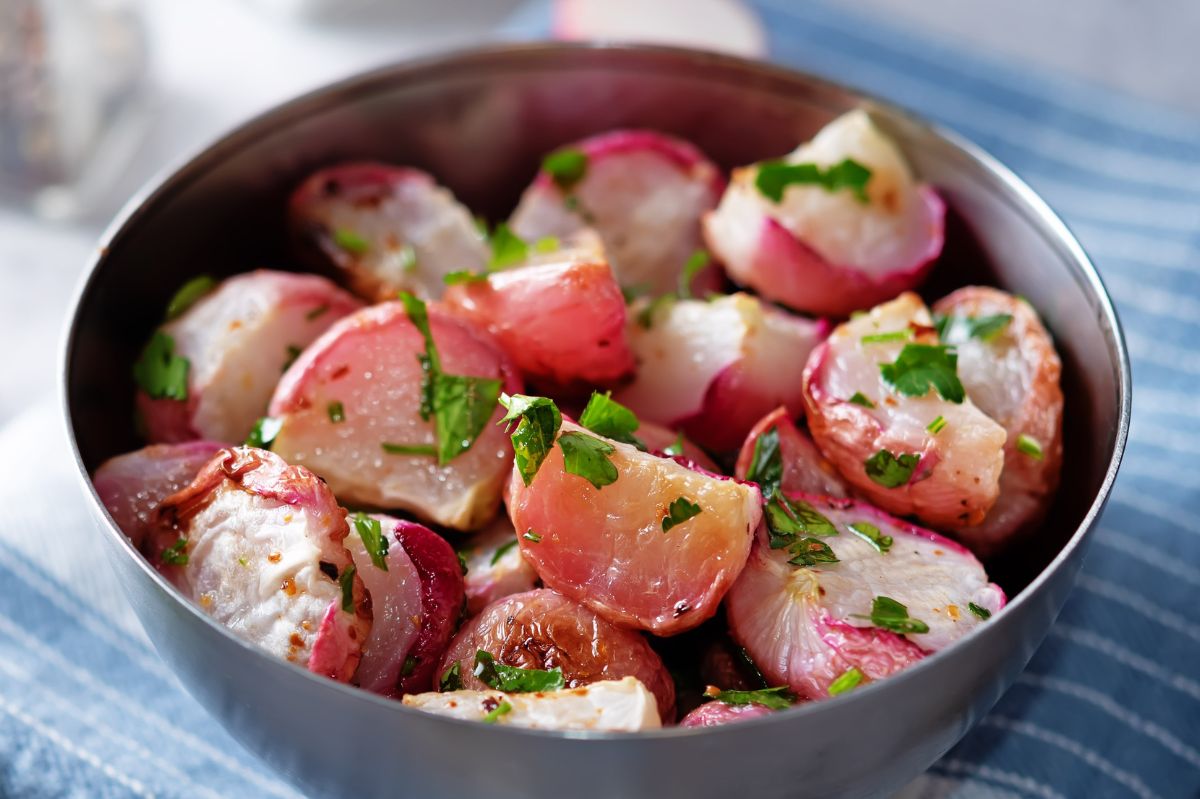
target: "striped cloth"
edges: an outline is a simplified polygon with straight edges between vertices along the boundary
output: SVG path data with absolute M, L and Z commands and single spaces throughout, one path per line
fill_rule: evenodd
M 1005 797 L 1200 797 L 1200 628 L 1190 603 L 1200 595 L 1200 477 L 1188 465 L 1200 450 L 1200 434 L 1174 427 L 1199 419 L 1200 336 L 1200 122 L 1066 79 L 989 61 L 947 43 L 812 3 L 762 0 L 754 4 L 768 31 L 773 59 L 837 78 L 902 103 L 970 137 L 1016 169 L 1062 213 L 1096 260 L 1120 308 L 1134 361 L 1135 413 L 1125 465 L 1078 584 L 1058 623 L 1014 688 L 963 742 L 901 794 L 905 799 Z M 56 404 L 47 398 L 0 432 L 0 616 L 0 796 L 169 797 L 293 796 L 297 794 L 237 746 L 186 694 L 149 646 L 101 555 L 81 502 Z M 545 30 L 545 7 L 539 6 L 520 17 L 524 31 Z

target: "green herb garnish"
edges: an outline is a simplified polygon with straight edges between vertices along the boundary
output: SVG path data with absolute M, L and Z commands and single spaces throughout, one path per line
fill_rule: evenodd
M 649 330 L 653 325 L 656 317 L 661 309 L 671 306 L 677 299 L 673 294 L 664 294 L 655 298 L 639 311 L 636 317 L 637 323 L 643 328 Z
M 528 246 L 526 242 L 512 231 L 505 223 L 498 223 L 489 238 L 489 242 L 492 254 L 488 264 L 488 271 L 496 271 L 501 270 L 525 260 L 528 256 Z
M 909 617 L 907 607 L 894 599 L 884 596 L 876 596 L 873 601 L 870 616 L 854 614 L 857 618 L 868 618 L 874 626 L 900 634 L 927 633 L 929 629 L 928 625 L 921 621 Z
M 923 397 L 933 388 L 943 400 L 959 404 L 965 399 L 965 390 L 956 373 L 957 356 L 951 347 L 941 345 L 906 344 L 894 363 L 879 364 L 881 375 L 886 383 L 899 393 L 912 397 Z
M 405 658 L 400 672 L 400 676 L 410 676 L 414 671 L 417 664 L 417 659 L 410 655 Z
M 585 176 L 588 164 L 588 156 L 581 150 L 569 147 L 554 151 L 544 157 L 541 166 L 559 188 L 564 191 L 568 191 Z
M 451 272 L 443 276 L 443 283 L 447 286 L 451 286 L 466 283 L 473 283 L 486 282 L 489 274 L 485 272 L 477 272 L 469 270 L 460 270 Z
M 992 613 L 991 611 L 973 602 L 968 602 L 968 609 L 979 618 L 983 620 L 987 620 L 991 617 Z
M 156 331 L 133 366 L 133 376 L 136 383 L 152 399 L 166 398 L 183 401 L 188 399 L 188 375 L 190 364 L 189 359 L 174 354 L 175 340 L 169 335 L 161 331 Z
M 872 174 L 870 169 L 849 157 L 825 169 L 814 163 L 793 164 L 780 161 L 771 161 L 760 164 L 754 184 L 762 194 L 776 203 L 781 202 L 785 189 L 791 185 L 817 185 L 832 193 L 844 189 L 851 191 L 861 204 L 869 203 L 866 187 Z
M 515 536 L 511 541 L 507 542 L 496 549 L 493 554 L 488 565 L 494 566 L 511 550 L 519 544 Z
M 511 430 L 511 421 L 520 420 L 511 436 L 517 469 L 526 487 L 530 484 L 553 445 L 562 421 L 561 414 L 552 400 L 542 397 L 501 394 L 499 401 L 507 410 L 507 414 L 500 420 L 500 424 L 509 424 Z
M 587 479 L 597 490 L 618 480 L 618 473 L 609 456 L 616 450 L 611 444 L 598 438 L 576 431 L 562 433 L 558 439 L 558 444 L 563 452 L 564 471 Z
M 870 409 L 872 409 L 876 407 L 874 403 L 861 392 L 855 392 L 848 400 L 848 402 Z
M 705 692 L 705 696 L 730 705 L 737 705 L 758 704 L 774 710 L 781 710 L 791 706 L 795 701 L 796 697 L 792 694 L 787 686 L 781 686 L 748 691 L 744 690 L 719 690 L 711 685 Z
M 877 526 L 868 522 L 859 521 L 847 524 L 848 529 L 874 546 L 877 551 L 884 553 L 889 551 L 893 543 L 893 538 L 883 534 Z
M 461 669 L 459 661 L 455 661 L 442 673 L 439 679 L 439 691 L 444 692 L 462 690 Z
M 663 532 L 667 532 L 674 527 L 694 517 L 702 512 L 700 506 L 681 495 L 670 504 L 667 515 L 663 517 L 661 524 Z
M 1016 446 L 1019 452 L 1037 460 L 1042 460 L 1044 457 L 1044 452 L 1039 442 L 1034 438 L 1023 433 L 1018 435 Z
M 462 550 L 456 550 L 456 554 L 462 575 L 464 576 L 468 573 L 469 569 L 466 556 Z
M 662 451 L 663 455 L 670 457 L 676 457 L 684 455 L 684 437 L 681 430 L 674 441 Z
M 863 335 L 860 340 L 862 344 L 869 344 L 888 343 L 904 341 L 911 339 L 913 333 L 908 329 L 903 330 Z
M 528 529 L 521 537 L 533 543 L 539 543 L 542 541 L 542 537 L 531 529 Z
M 801 535 L 823 537 L 838 535 L 837 529 L 829 519 L 819 512 L 809 503 L 803 500 L 792 500 L 779 491 L 774 491 L 768 501 L 765 508 L 772 549 L 787 547 L 797 537 Z
M 337 424 L 345 421 L 345 412 L 343 403 L 340 401 L 331 401 L 327 406 L 327 413 L 331 422 Z
M 975 338 L 986 343 L 992 342 L 1006 329 L 1013 319 L 1011 314 L 1002 313 L 975 317 L 960 317 L 939 315 L 935 317 L 935 325 L 940 338 L 945 338 L 957 323 L 965 326 L 967 338 Z
M 347 229 L 338 229 L 333 232 L 332 237 L 333 242 L 340 248 L 356 256 L 360 256 L 366 253 L 369 248 L 369 242 L 363 237 L 351 230 Z
M 511 704 L 508 700 L 501 700 L 499 704 L 488 713 L 482 717 L 481 722 L 488 724 L 493 724 L 497 722 L 500 717 L 511 712 L 513 708 Z
M 352 518 L 354 526 L 367 551 L 374 566 L 384 571 L 388 571 L 387 557 L 390 543 L 387 536 L 383 533 L 381 521 L 358 511 Z
M 816 538 L 807 537 L 793 541 L 788 547 L 788 552 L 794 556 L 787 563 L 796 566 L 812 567 L 820 563 L 836 563 L 840 561 L 828 544 Z
M 698 249 L 691 254 L 685 263 L 679 278 L 677 293 L 680 298 L 687 299 L 693 297 L 692 283 L 695 278 L 711 261 L 711 257 L 705 249 Z
M 926 430 L 931 434 L 935 435 L 945 428 L 947 422 L 943 416 L 939 415 L 926 426 Z
M 396 455 L 421 456 L 437 457 L 437 448 L 431 444 L 404 444 L 389 442 L 381 442 L 380 446 L 383 451 L 389 454 Z
M 355 607 L 353 591 L 353 580 L 356 570 L 355 565 L 348 565 L 339 577 L 339 583 L 342 595 L 341 607 L 344 612 L 351 613 L 355 613 Z
M 834 680 L 830 685 L 828 689 L 828 695 L 835 696 L 844 693 L 853 689 L 861 683 L 865 676 L 857 667 L 851 667 Z
M 778 429 L 773 427 L 758 436 L 753 447 L 750 465 L 745 480 L 758 484 L 764 497 L 769 497 L 780 488 L 783 473 L 781 452 Z
M 270 449 L 282 426 L 282 420 L 270 417 L 260 417 L 255 423 L 243 445 L 264 449 Z
M 532 249 L 535 253 L 542 254 L 553 252 L 561 248 L 560 240 L 554 236 L 545 236 L 536 240 L 532 246 Z
M 415 272 L 418 266 L 418 258 L 415 248 L 410 244 L 405 243 L 401 248 L 399 252 L 399 265 L 403 273 L 410 274 Z
M 191 279 L 180 287 L 168 303 L 166 310 L 165 318 L 169 321 L 177 318 L 189 309 L 192 305 L 216 286 L 217 282 L 214 278 L 208 275 L 202 275 Z
M 550 670 L 528 669 L 510 666 L 497 662 L 492 654 L 484 650 L 478 650 L 475 656 L 473 675 L 492 688 L 507 693 L 522 693 L 557 690 L 563 688 L 565 683 L 561 667 Z
M 885 449 L 881 449 L 865 461 L 865 470 L 868 477 L 874 482 L 886 488 L 894 488 L 907 484 L 920 460 L 919 455 L 911 453 L 902 453 L 897 456 Z
M 651 285 L 644 283 L 628 286 L 622 286 L 621 291 L 626 305 L 630 304 L 635 300 L 650 293 L 651 289 Z
M 633 434 L 641 425 L 635 414 L 629 409 L 611 398 L 611 390 L 602 394 L 594 390 L 579 419 L 579 425 L 604 437 L 634 446 L 644 451 L 647 446 Z
M 187 551 L 188 539 L 185 537 L 180 537 L 170 546 L 163 550 L 161 557 L 162 562 L 169 565 L 183 566 L 188 564 L 189 558 Z
M 294 363 L 303 350 L 297 345 L 288 345 L 286 348 L 286 356 L 280 372 L 286 372 Z

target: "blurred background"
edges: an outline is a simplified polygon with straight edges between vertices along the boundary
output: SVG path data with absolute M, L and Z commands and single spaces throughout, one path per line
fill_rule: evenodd
M 487 40 L 542 37 L 627 39 L 691 44 L 753 55 L 768 54 L 760 7 L 787 6 L 786 0 L 758 4 L 724 0 L 436 0 L 154 0 L 0 0 L 0 336 L 21 346 L 4 348 L 5 381 L 0 389 L 0 424 L 52 389 L 58 335 L 72 290 L 102 228 L 143 183 L 241 120 L 298 93 L 370 67 L 432 50 Z M 1128 0 L 1009 0 L 1003 4 L 962 0 L 855 0 L 837 5 L 871 23 L 881 20 L 938 37 L 1002 61 L 1052 70 L 1200 116 L 1200 82 L 1195 80 L 1195 34 L 1200 31 L 1200 4 L 1183 0 L 1146 5 Z

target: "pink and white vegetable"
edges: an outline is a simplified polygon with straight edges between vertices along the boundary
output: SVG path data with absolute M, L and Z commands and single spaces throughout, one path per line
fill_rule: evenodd
M 515 467 L 509 484 L 507 504 L 515 529 L 522 532 L 520 548 L 546 585 L 583 604 L 614 623 L 668 636 L 694 627 L 715 614 L 720 601 L 744 565 L 761 512 L 761 495 L 756 487 L 694 469 L 670 459 L 639 451 L 636 447 L 597 437 L 565 419 L 559 435 L 584 435 L 614 448 L 609 458 L 617 479 L 599 489 L 585 478 L 566 471 L 561 444 L 551 449 L 528 487 Z M 676 524 L 663 524 L 679 501 L 699 507 L 697 513 Z
M 968 287 L 956 291 L 933 306 L 936 313 L 950 318 L 943 328 L 943 340 L 957 348 L 959 375 L 974 403 L 1007 430 L 999 499 L 981 524 L 957 530 L 957 537 L 981 555 L 995 552 L 1015 536 L 1032 530 L 1046 514 L 1058 487 L 1062 458 L 1062 427 L 1063 397 L 1060 385 L 1061 363 L 1048 333 L 1029 304 L 997 289 L 986 287 Z
M 791 501 L 804 503 L 837 531 L 832 535 L 796 539 L 789 548 L 771 549 L 766 526 L 759 532 L 749 563 L 725 601 L 731 635 L 746 649 L 770 685 L 787 685 L 801 698 L 818 699 L 828 695 L 834 681 L 856 668 L 862 680 L 879 680 L 956 641 L 1003 607 L 1006 598 L 999 587 L 989 582 L 982 566 L 965 548 L 936 534 L 890 516 L 863 502 L 794 494 Z M 908 620 L 926 628 L 926 632 L 896 632 L 906 629 L 901 623 L 887 624 L 885 613 L 873 618 L 879 596 L 904 605 Z M 838 562 L 818 562 L 811 566 L 795 566 L 788 562 L 799 551 L 808 549 L 813 540 L 828 546 Z
M 678 431 L 641 419 L 636 435 L 644 443 L 649 451 L 655 454 L 673 457 L 683 457 L 702 470 L 721 475 L 722 470 L 706 452 Z
M 691 711 L 679 722 L 679 727 L 703 727 L 716 726 L 770 715 L 773 711 L 765 706 L 757 704 L 731 705 L 720 701 L 713 701 L 702 704 Z
M 639 365 L 637 377 L 631 384 L 615 393 L 615 399 L 634 410 L 641 418 L 684 430 L 695 442 L 715 451 L 731 451 L 739 447 L 755 423 L 770 410 L 784 404 L 795 415 L 803 410 L 803 371 L 807 355 L 829 332 L 826 322 L 808 320 L 767 305 L 751 295 L 740 293 L 712 300 L 680 300 L 654 310 L 645 319 L 648 327 L 639 322 L 629 325 L 630 342 Z
M 823 457 L 809 436 L 796 427 L 788 410 L 782 406 L 761 419 L 750 432 L 738 456 L 735 473 L 738 479 L 748 479 L 757 452 L 763 458 L 768 457 L 772 435 L 778 443 L 778 458 L 782 471 L 780 487 L 786 492 L 800 492 L 835 497 L 849 497 L 852 493 L 849 486 L 830 462 Z
M 894 514 L 915 516 L 935 528 L 956 529 L 981 522 L 998 497 L 1006 435 L 1004 429 L 978 409 L 967 395 L 961 402 L 949 401 L 930 386 L 921 397 L 906 395 L 885 380 L 881 365 L 894 364 L 911 345 L 928 354 L 939 342 L 928 310 L 915 294 L 907 293 L 839 326 L 810 356 L 805 372 L 805 397 L 809 427 L 816 444 L 858 494 Z M 917 378 L 922 370 L 916 370 L 905 379 Z M 938 370 L 938 380 L 946 373 L 945 368 Z
M 701 247 L 700 217 L 715 206 L 726 184 L 719 170 L 694 145 L 662 133 L 642 130 L 622 130 L 598 135 L 560 149 L 575 157 L 574 170 L 552 174 L 544 168 L 523 195 L 510 223 L 517 234 L 531 241 L 544 236 L 566 236 L 586 227 L 593 227 L 602 238 L 621 286 L 643 288 L 654 294 L 675 291 L 688 258 Z M 711 266 L 692 283 L 698 294 L 720 287 L 720 272 Z
M 370 629 L 370 619 L 361 606 L 365 595 L 357 578 L 352 584 L 353 609 L 345 610 L 343 591 L 338 579 L 353 562 L 343 543 L 347 533 L 345 514 L 324 482 L 302 466 L 290 466 L 270 451 L 247 447 L 220 450 L 189 486 L 167 498 L 154 513 L 153 560 L 186 596 L 240 637 L 273 654 L 338 681 L 349 681 L 358 663 L 362 644 Z
M 228 278 L 175 319 L 162 326 L 156 336 L 169 336 L 171 356 L 187 359 L 185 397 L 151 396 L 144 385 L 137 394 L 137 406 L 150 442 L 174 442 L 202 439 L 241 444 L 263 412 L 286 365 L 306 346 L 340 318 L 361 307 L 361 302 L 319 276 L 261 270 Z M 143 358 L 152 356 L 149 348 Z
M 319 473 L 344 502 L 413 512 L 421 518 L 456 529 L 474 529 L 494 516 L 512 459 L 511 445 L 495 414 L 470 447 L 440 467 L 434 455 L 395 453 L 396 448 L 435 446 L 434 420 L 420 417 L 423 370 L 417 358 L 426 351 L 423 337 L 398 301 L 369 307 L 339 322 L 301 355 L 280 382 L 270 406 L 270 415 L 281 422 L 272 450 Z M 444 373 L 501 380 L 505 391 L 519 391 L 520 382 L 513 364 L 486 334 L 431 304 L 427 315 Z
M 140 548 L 151 527 L 152 513 L 164 499 L 190 484 L 200 470 L 225 445 L 208 441 L 191 441 L 175 444 L 156 444 L 106 460 L 93 475 L 94 488 L 114 521 L 134 546 Z
M 425 299 L 442 296 L 444 275 L 461 270 L 483 270 L 489 256 L 486 244 L 469 211 L 427 173 L 413 168 L 366 162 L 340 164 L 314 173 L 292 195 L 289 210 L 292 230 L 299 249 L 320 264 L 331 264 L 341 273 L 352 290 L 372 302 L 394 298 L 403 289 Z
M 660 728 L 662 724 L 656 706 L 654 695 L 632 676 L 617 680 L 605 680 L 577 687 L 543 692 L 521 693 L 504 693 L 499 691 L 466 690 L 438 693 L 410 694 L 403 698 L 403 704 L 428 712 L 458 718 L 533 729 L 629 732 Z
M 467 565 L 465 580 L 468 614 L 477 614 L 487 605 L 506 596 L 534 589 L 538 582 L 538 575 L 522 554 L 517 544 L 517 534 L 506 514 L 501 514 L 487 527 L 469 540 L 463 550 Z
M 933 189 L 916 181 L 896 145 L 872 123 L 862 110 L 847 113 L 825 126 L 813 140 L 782 159 L 790 165 L 813 164 L 826 171 L 849 158 L 869 170 L 864 202 L 849 188 L 828 189 L 820 184 L 787 184 L 778 203 L 756 186 L 762 164 L 736 170 L 718 208 L 704 218 L 704 233 L 710 251 L 722 262 L 731 278 L 767 298 L 806 312 L 838 317 L 877 304 L 921 283 L 941 251 L 944 237 L 944 203 Z
M 660 717 L 666 721 L 674 718 L 675 693 L 673 680 L 658 655 L 638 633 L 614 625 L 585 607 L 553 591 L 541 589 L 500 599 L 486 608 L 481 614 L 464 625 L 445 653 L 439 673 L 444 674 L 457 662 L 463 688 L 482 689 L 487 687 L 473 672 L 476 654 L 480 649 L 493 655 L 497 663 L 527 669 L 562 669 L 565 687 L 574 688 L 601 681 L 634 677 L 655 696 Z
M 443 301 L 449 311 L 492 333 L 528 380 L 542 386 L 558 386 L 610 384 L 633 373 L 635 364 L 626 336 L 626 303 L 596 237 L 590 235 L 584 245 L 534 257 L 536 263 L 493 273 L 485 280 L 462 283 L 448 288 Z

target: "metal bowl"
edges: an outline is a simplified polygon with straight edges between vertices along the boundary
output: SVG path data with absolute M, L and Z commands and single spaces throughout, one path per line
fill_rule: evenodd
M 325 88 L 268 112 L 215 143 L 132 203 L 106 234 L 77 299 L 65 352 L 64 403 L 86 492 L 107 551 L 151 639 L 186 687 L 238 740 L 305 791 L 327 796 L 502 797 L 707 797 L 862 796 L 893 790 L 916 776 L 959 740 L 1005 691 L 1042 641 L 1074 582 L 1089 537 L 1110 490 L 1126 440 L 1130 403 L 1129 363 L 1114 308 L 1087 256 L 1060 220 L 1028 186 L 972 144 L 858 92 L 799 73 L 736 58 L 678 49 L 542 44 L 473 50 L 398 65 Z M 1028 297 L 1053 331 L 1064 362 L 1066 475 L 1056 506 L 1038 538 L 1010 560 L 987 565 L 1014 598 L 1004 612 L 960 642 L 891 678 L 839 697 L 736 725 L 629 735 L 540 732 L 462 722 L 424 714 L 362 691 L 321 678 L 248 646 L 183 598 L 131 547 L 101 506 L 86 477 L 105 457 L 135 448 L 129 367 L 175 288 L 197 273 L 231 274 L 261 265 L 289 268 L 283 216 L 287 194 L 308 171 L 340 159 L 367 158 L 416 165 L 432 172 L 474 210 L 502 219 L 532 176 L 542 153 L 578 137 L 618 127 L 654 127 L 692 140 L 726 168 L 785 153 L 837 114 L 864 105 L 899 143 L 918 173 L 942 192 L 951 210 L 945 254 L 925 292 L 930 299 L 967 282 L 990 282 Z

